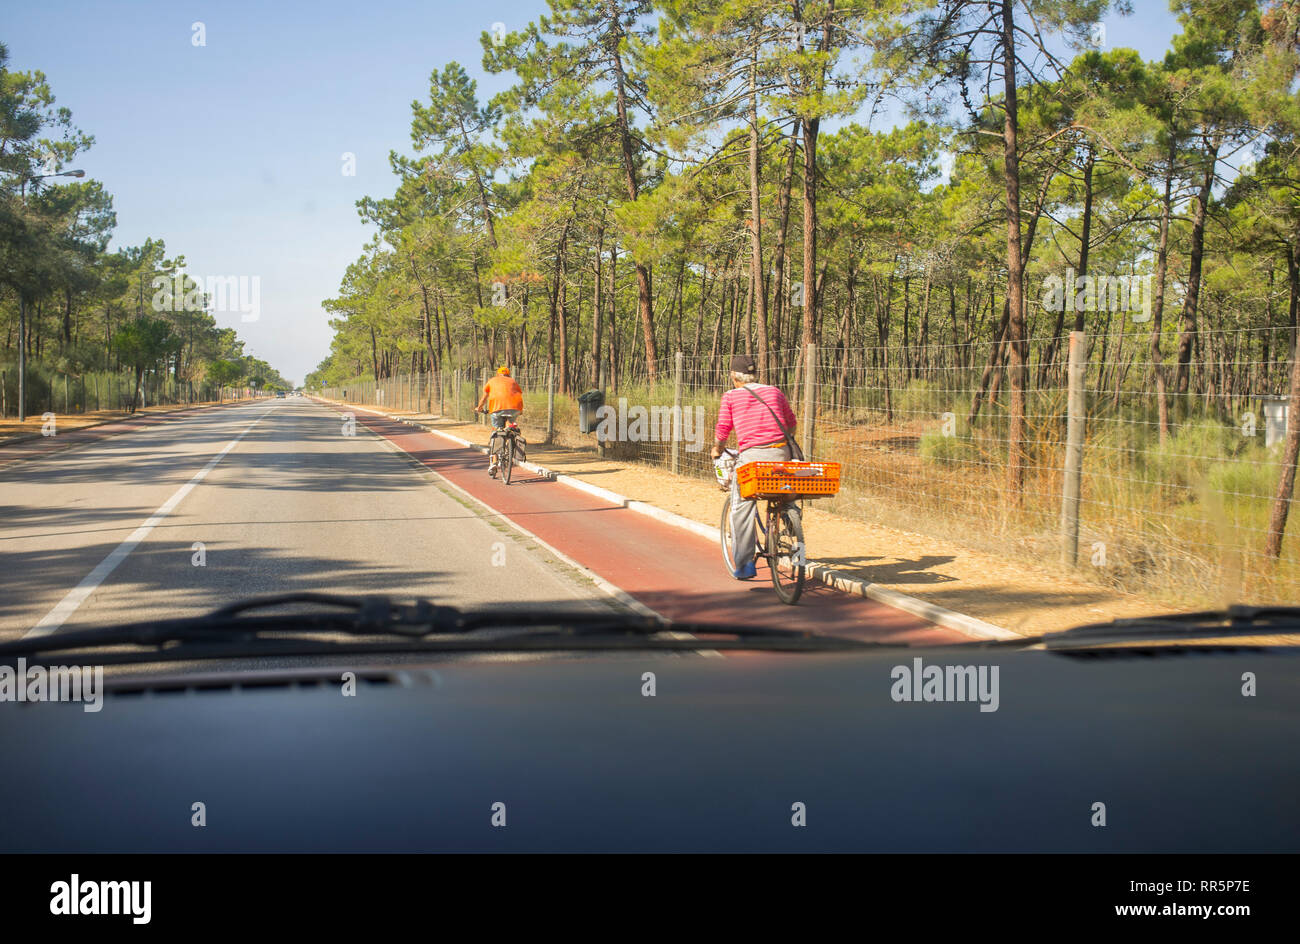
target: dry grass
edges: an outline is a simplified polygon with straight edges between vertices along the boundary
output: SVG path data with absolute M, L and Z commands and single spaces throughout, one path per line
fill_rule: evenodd
M 1289 603 L 1300 601 L 1300 520 L 1292 521 L 1280 561 L 1272 562 L 1262 552 L 1269 503 L 1258 467 L 1262 455 L 1224 441 L 1211 417 L 1185 419 L 1186 442 L 1160 448 L 1141 401 L 1117 407 L 1106 398 L 1095 402 L 1090 415 L 1081 495 L 1078 567 L 1062 567 L 1061 511 L 1066 422 L 1066 393 L 1053 389 L 1035 392 L 1028 403 L 1027 468 L 1022 490 L 1013 495 L 1006 490 L 1007 420 L 1002 403 L 985 404 L 974 429 L 965 428 L 965 392 L 918 385 L 895 393 L 892 422 L 887 422 L 879 390 L 854 391 L 853 401 L 838 409 L 819 403 L 814 454 L 843 464 L 843 494 L 819 507 L 863 522 L 960 543 L 977 550 L 1043 566 L 1114 589 L 1179 604 L 1217 606 L 1226 602 Z M 554 444 L 592 450 L 594 437 L 577 432 L 577 403 L 557 395 L 554 405 Z M 669 443 L 609 443 L 603 458 L 667 467 L 672 459 Z M 534 442 L 545 434 L 546 393 L 529 393 L 522 425 Z M 671 404 L 671 386 L 653 391 L 629 386 L 617 393 L 635 404 Z M 681 450 L 682 473 L 711 479 L 708 454 Z M 704 405 L 709 429 L 716 418 L 717 391 L 687 390 L 683 403 Z M 956 411 L 956 435 L 941 436 L 939 418 L 945 409 Z M 475 387 L 467 384 L 462 394 L 462 419 L 468 419 Z M 1234 485 L 1232 476 L 1255 476 L 1245 485 Z M 1190 478 L 1185 466 L 1196 467 L 1201 479 Z

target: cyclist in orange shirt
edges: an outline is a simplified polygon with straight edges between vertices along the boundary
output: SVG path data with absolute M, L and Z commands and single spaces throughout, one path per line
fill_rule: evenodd
M 521 386 L 510 376 L 510 370 L 506 365 L 497 369 L 496 375 L 489 379 L 475 408 L 476 412 L 485 412 L 490 414 L 492 425 L 494 429 L 489 446 L 489 474 L 495 474 L 498 457 L 496 447 L 499 436 L 496 431 L 505 429 L 507 423 L 521 415 L 524 409 L 524 405 Z

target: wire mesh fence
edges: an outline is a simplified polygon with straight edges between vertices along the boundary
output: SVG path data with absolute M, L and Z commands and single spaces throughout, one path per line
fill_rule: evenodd
M 1290 329 L 1202 333 L 1188 339 L 1186 361 L 1174 350 L 1153 358 L 1147 334 L 1115 334 L 1078 338 L 1075 465 L 1071 465 L 1069 338 L 1036 340 L 1026 367 L 1019 472 L 1012 468 L 1011 387 L 1005 347 L 967 344 L 806 349 L 769 351 L 770 376 L 787 394 L 808 456 L 842 463 L 842 492 L 818 505 L 837 513 L 1022 559 L 1080 567 L 1095 581 L 1132 591 L 1207 602 L 1300 602 L 1300 521 L 1292 520 L 1276 557 L 1267 552 L 1271 517 L 1279 506 L 1292 511 L 1293 495 L 1277 495 L 1283 477 L 1292 336 Z M 521 425 L 531 437 L 599 449 L 609 458 L 647 463 L 690 476 L 712 477 L 711 449 L 721 393 L 733 386 L 723 364 L 680 356 L 664 359 L 657 384 L 641 379 L 608 385 L 596 433 L 577 433 L 579 407 L 575 396 L 551 395 L 553 371 L 548 364 L 514 371 L 526 397 Z M 356 381 L 318 392 L 333 399 L 474 421 L 473 408 L 490 373 L 479 368 Z
M 24 383 L 25 413 L 30 416 L 49 412 L 58 415 L 76 415 L 106 411 L 121 412 L 131 409 L 134 394 L 134 407 L 177 405 L 226 399 L 243 399 L 255 396 L 258 392 L 252 387 L 222 387 L 204 382 L 194 383 L 166 374 L 145 372 L 138 385 L 131 371 L 93 371 L 75 374 L 49 370 L 42 365 L 28 363 Z M 18 366 L 11 362 L 2 362 L 0 366 L 0 418 L 16 417 L 19 413 L 20 382 Z

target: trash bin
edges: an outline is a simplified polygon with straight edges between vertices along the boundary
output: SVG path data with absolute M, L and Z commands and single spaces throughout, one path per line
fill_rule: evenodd
M 1265 425 L 1265 446 L 1270 447 L 1286 438 L 1290 398 L 1286 396 L 1262 396 Z
M 583 433 L 590 433 L 595 432 L 599 422 L 597 412 L 604 404 L 604 392 L 595 388 L 582 394 L 578 397 L 579 411 L 579 431 Z

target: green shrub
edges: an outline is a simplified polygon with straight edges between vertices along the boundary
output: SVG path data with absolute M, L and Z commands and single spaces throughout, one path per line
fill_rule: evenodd
M 979 460 L 979 452 L 969 435 L 944 435 L 941 429 L 927 430 L 920 438 L 918 451 L 925 460 L 944 465 L 961 465 L 971 463 Z
M 1152 441 L 1148 447 L 1134 452 L 1133 461 L 1145 478 L 1169 486 L 1192 488 L 1203 482 L 1213 466 L 1221 466 L 1225 460 L 1231 460 L 1246 449 L 1248 441 L 1238 429 L 1209 418 L 1200 418 L 1188 422 L 1175 430 L 1164 444 L 1160 444 L 1153 429 Z
M 1279 464 L 1276 458 L 1268 458 L 1266 453 L 1237 459 L 1212 463 L 1207 474 L 1207 486 L 1213 491 L 1232 496 L 1241 496 L 1253 498 L 1271 498 L 1278 485 Z

